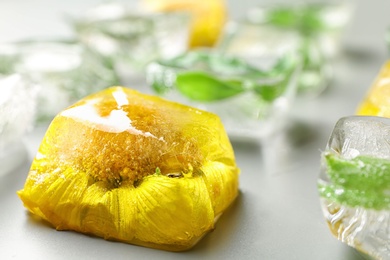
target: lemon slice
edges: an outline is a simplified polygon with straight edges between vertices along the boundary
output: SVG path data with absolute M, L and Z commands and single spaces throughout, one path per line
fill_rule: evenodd
M 189 12 L 192 17 L 191 32 L 189 43 L 191 48 L 198 47 L 212 47 L 218 40 L 227 20 L 227 8 L 224 0 L 209 0 L 205 1 L 191 0 L 143 0 L 142 4 L 148 9 L 153 11 L 168 12 L 182 11 Z
M 233 150 L 221 121 L 216 115 L 156 97 L 145 95 L 133 90 L 121 87 L 112 87 L 85 98 L 57 115 L 47 130 L 30 170 L 24 187 L 18 193 L 26 208 L 34 214 L 49 222 L 58 230 L 71 230 L 138 245 L 173 251 L 190 249 L 201 237 L 214 228 L 215 222 L 238 195 L 238 173 Z
M 357 110 L 357 115 L 368 115 L 375 116 L 390 117 L 390 61 L 387 61 L 382 67 L 376 78 L 370 88 L 365 97 L 359 106 Z

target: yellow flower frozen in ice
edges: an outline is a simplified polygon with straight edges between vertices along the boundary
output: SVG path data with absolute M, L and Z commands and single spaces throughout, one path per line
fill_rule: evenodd
M 167 250 L 178 251 L 190 248 L 206 233 L 214 228 L 215 222 L 238 195 L 238 170 L 231 145 L 219 118 L 213 114 L 151 96 L 145 95 L 133 90 L 121 87 L 113 87 L 85 98 L 57 115 L 47 130 L 31 168 L 24 187 L 18 194 L 28 210 L 51 223 L 57 230 L 71 230 L 134 244 Z
M 211 47 L 217 42 L 224 27 L 228 16 L 226 4 L 224 0 L 142 0 L 144 5 L 149 9 L 155 11 L 171 12 L 178 11 L 187 11 L 192 15 L 192 19 L 190 40 L 189 47 Z

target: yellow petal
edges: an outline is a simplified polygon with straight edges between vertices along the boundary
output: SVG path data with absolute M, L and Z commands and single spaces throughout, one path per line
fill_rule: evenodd
M 138 217 L 137 218 L 137 228 L 136 237 L 140 240 L 153 244 L 164 249 L 173 250 L 177 250 L 189 248 L 207 232 L 214 228 L 214 214 L 209 196 L 205 184 L 200 176 L 194 177 L 172 178 L 164 176 L 149 176 L 143 180 L 141 184 L 136 189 Z
M 220 162 L 206 162 L 201 168 L 201 170 L 204 175 L 204 179 L 207 186 L 208 191 L 210 195 L 214 210 L 214 213 L 216 217 L 223 213 L 226 209 L 236 197 L 238 194 L 238 184 L 237 178 L 238 174 L 238 170 L 234 165 L 230 166 Z
M 94 234 L 105 238 L 106 239 L 112 239 L 124 241 L 133 241 L 135 230 L 134 216 L 136 215 L 134 206 L 135 202 L 134 197 L 134 186 L 125 184 L 118 188 L 112 189 L 108 188 L 106 184 L 102 182 L 97 182 L 89 187 L 81 203 L 80 217 L 81 221 L 80 226 L 84 228 L 81 232 Z

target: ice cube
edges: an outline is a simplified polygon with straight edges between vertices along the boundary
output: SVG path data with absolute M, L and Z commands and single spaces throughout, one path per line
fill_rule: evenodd
M 66 41 L 35 41 L 18 42 L 0 45 L 0 73 L 8 73 L 12 72 L 19 73 L 28 77 L 40 87 L 38 98 L 39 105 L 36 118 L 40 121 L 46 121 L 50 120 L 60 111 L 70 105 L 77 100 L 89 94 L 107 87 L 119 84 L 119 80 L 112 68 L 110 64 L 77 43 Z
M 215 49 L 193 50 L 172 59 L 158 60 L 150 64 L 147 68 L 147 80 L 151 88 L 158 94 L 168 99 L 183 103 L 212 112 L 220 116 L 230 137 L 237 139 L 247 138 L 260 140 L 276 129 L 280 129 L 286 120 L 282 119 L 294 97 L 296 89 L 296 80 L 300 70 L 300 61 L 295 52 L 288 51 L 269 57 L 262 57 L 258 59 L 258 63 L 265 62 L 267 66 L 260 66 L 254 65 L 247 59 L 225 54 Z M 268 63 L 270 58 L 274 59 L 272 63 Z
M 335 58 L 340 52 L 340 40 L 342 32 L 351 19 L 354 7 L 353 1 L 349 0 L 335 1 L 337 0 L 310 0 L 298 4 L 287 1 L 277 1 L 270 4 L 263 4 L 249 10 L 247 14 L 247 19 L 252 22 L 258 24 L 270 24 L 276 27 L 284 28 L 288 28 L 299 33 L 304 37 L 309 37 L 315 40 L 316 44 L 319 44 L 320 49 L 324 52 L 326 58 Z
M 390 119 L 378 117 L 350 116 L 340 119 L 336 124 L 330 137 L 326 149 L 322 154 L 321 173 L 318 182 L 319 194 L 324 216 L 333 235 L 343 242 L 365 254 L 376 259 L 390 259 L 390 142 Z
M 143 76 L 144 67 L 151 61 L 157 58 L 169 58 L 183 52 L 187 49 L 190 26 L 190 18 L 188 14 L 183 12 L 178 12 L 166 14 L 162 13 L 149 13 L 133 7 L 120 3 L 109 3 L 99 5 L 89 10 L 85 16 L 74 19 L 73 26 L 79 40 L 90 49 L 111 61 L 117 71 L 124 80 L 130 80 L 134 81 Z
M 365 117 L 355 116 L 353 117 L 348 117 L 340 119 L 335 126 L 328 143 L 327 150 L 329 150 L 339 154 L 346 159 L 351 159 L 359 155 L 367 155 L 390 160 L 390 123 L 389 119 L 378 117 Z
M 271 4 L 263 4 L 249 10 L 247 14 L 245 23 L 240 23 L 246 26 L 250 25 L 257 28 L 256 34 L 262 37 L 261 41 L 257 40 L 253 41 L 252 33 L 248 33 L 236 32 L 234 37 L 228 34 L 228 38 L 243 38 L 252 43 L 250 48 L 246 42 L 247 47 L 241 49 L 241 54 L 250 51 L 252 57 L 258 56 L 266 49 L 273 49 L 271 48 L 265 48 L 265 42 L 269 42 L 269 35 L 272 33 L 265 34 L 265 31 L 273 31 L 276 35 L 280 30 L 284 30 L 286 35 L 294 33 L 298 34 L 300 38 L 300 45 L 297 51 L 300 52 L 304 61 L 303 70 L 299 79 L 298 86 L 298 92 L 301 94 L 319 95 L 329 84 L 333 75 L 332 67 L 330 61 L 340 53 L 342 31 L 350 19 L 352 12 L 352 5 L 349 0 L 343 1 L 333 1 L 313 0 L 298 4 L 287 1 L 278 1 Z M 284 40 L 285 45 L 291 40 Z M 236 29 L 236 31 L 242 31 L 242 29 Z

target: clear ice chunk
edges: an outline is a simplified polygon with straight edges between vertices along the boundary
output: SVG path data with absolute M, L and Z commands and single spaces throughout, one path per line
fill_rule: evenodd
M 0 74 L 15 72 L 26 76 L 41 87 L 38 96 L 38 103 L 37 120 L 41 122 L 49 121 L 59 112 L 77 100 L 87 95 L 107 87 L 119 84 L 119 77 L 113 72 L 111 64 L 100 57 L 92 53 L 79 44 L 74 42 L 62 41 L 29 41 L 4 44 L 0 45 Z
M 126 80 L 136 80 L 143 75 L 145 66 L 151 61 L 158 58 L 167 58 L 175 56 L 187 50 L 190 28 L 190 15 L 184 12 L 164 13 L 152 13 L 120 3 L 106 3 L 97 6 L 87 11 L 85 16 L 73 19 L 73 26 L 79 40 L 91 50 L 107 59 L 111 61 L 120 76 Z
M 320 199 L 324 215 L 332 234 L 341 241 L 375 259 L 390 259 L 390 118 L 352 116 L 340 119 L 336 124 L 328 142 L 326 149 L 322 154 L 322 160 L 321 171 L 318 184 Z
M 0 166 L 0 175 L 8 171 L 21 162 L 21 158 L 20 155 L 23 149 L 22 139 L 28 130 L 30 130 L 33 126 L 37 102 L 36 98 L 38 91 L 38 87 L 25 78 L 18 74 L 12 74 L 10 75 L 0 75 Z

